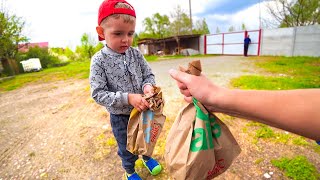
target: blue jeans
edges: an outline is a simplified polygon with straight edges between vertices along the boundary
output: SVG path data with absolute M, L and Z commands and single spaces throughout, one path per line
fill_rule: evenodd
M 135 165 L 135 161 L 138 159 L 138 155 L 135 155 L 128 151 L 127 151 L 126 147 L 127 143 L 127 128 L 130 115 L 122 115 L 110 114 L 110 121 L 112 129 L 112 131 L 114 135 L 118 145 L 118 154 L 120 157 L 122 161 L 122 166 L 128 174 L 131 174 L 135 172 L 134 165 Z M 147 156 L 143 156 L 143 160 L 147 160 L 151 158 Z

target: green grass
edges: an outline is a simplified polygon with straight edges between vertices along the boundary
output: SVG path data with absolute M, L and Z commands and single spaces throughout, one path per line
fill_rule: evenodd
M 152 55 L 148 56 L 144 56 L 145 58 L 148 62 L 155 61 L 158 59 L 158 56 Z
M 295 156 L 297 157 L 291 158 L 283 157 L 277 160 L 271 160 L 271 164 L 285 172 L 285 176 L 286 176 L 295 180 L 302 180 L 306 179 L 311 180 L 316 180 L 320 178 L 320 175 L 315 166 L 308 161 L 306 157 L 302 156 Z
M 292 144 L 300 146 L 308 146 L 310 145 L 308 141 L 303 137 L 299 136 L 295 136 L 289 133 L 283 131 L 279 131 L 271 129 L 270 126 L 257 122 L 252 121 L 252 122 L 247 123 L 245 128 L 243 128 L 243 132 L 251 134 L 254 138 L 254 142 L 256 142 L 256 143 L 261 139 L 266 139 L 276 143 L 287 144 Z
M 256 132 L 256 138 L 270 138 L 275 137 L 275 134 L 272 129 L 267 126 L 259 128 Z
M 144 56 L 147 61 L 149 62 L 161 60 L 175 59 L 186 58 L 194 58 L 203 57 L 207 57 L 218 56 L 216 55 L 203 55 L 200 54 L 196 55 L 187 56 L 181 55 L 167 55 L 163 56 L 149 55 L 151 56 L 147 55 Z
M 46 69 L 39 72 L 26 73 L 18 75 L 11 79 L 0 81 L 0 92 L 3 91 L 10 91 L 24 86 L 27 84 L 31 83 L 46 82 L 50 82 L 69 79 L 71 78 L 76 79 L 84 79 L 89 77 L 90 61 L 86 61 L 84 62 L 73 62 L 65 66 L 59 67 L 55 67 Z M 173 56 L 165 56 L 161 57 L 155 56 L 145 56 L 146 60 L 149 61 L 155 61 L 163 59 L 176 59 L 186 57 L 202 57 L 211 56 L 209 55 L 202 55 L 188 56 L 177 55 Z
M 244 89 L 266 89 L 270 90 L 291 89 L 316 88 L 320 88 L 320 58 L 308 57 L 255 57 L 256 65 L 264 70 L 270 74 L 264 76 L 252 75 L 246 76 L 242 76 L 231 81 L 232 86 Z M 252 60 L 255 58 L 251 58 L 248 60 Z
M 15 78 L 4 81 L 5 82 L 0 82 L 0 91 L 8 91 L 16 89 L 25 85 L 29 83 L 40 82 L 50 82 L 72 78 L 79 79 L 83 79 L 88 78 L 89 74 L 89 70 L 90 62 L 88 61 L 86 62 L 74 62 L 62 67 L 49 68 L 39 72 L 35 72 L 22 74 L 15 76 Z

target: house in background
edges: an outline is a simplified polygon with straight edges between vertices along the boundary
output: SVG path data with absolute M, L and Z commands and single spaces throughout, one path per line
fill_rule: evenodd
M 29 48 L 34 47 L 44 48 L 48 49 L 49 47 L 49 43 L 47 42 L 38 42 L 36 43 L 29 43 L 19 44 L 18 47 L 19 52 L 28 52 Z
M 142 39 L 138 41 L 138 46 L 140 51 L 145 55 L 168 55 L 181 54 L 182 51 L 186 49 L 191 49 L 194 51 L 200 52 L 200 39 L 201 35 L 197 34 L 192 34 L 194 35 L 186 35 L 174 36 L 160 39 L 148 38 Z M 187 50 L 187 54 L 188 56 L 188 52 Z

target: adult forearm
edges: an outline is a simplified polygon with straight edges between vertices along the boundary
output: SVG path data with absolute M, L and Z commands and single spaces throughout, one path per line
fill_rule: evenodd
M 266 91 L 244 90 L 226 90 L 225 94 L 218 102 L 217 106 L 220 112 L 226 113 L 231 115 L 253 120 L 257 121 L 276 127 L 295 133 L 317 140 L 320 140 L 320 89 L 310 89 L 308 90 L 298 90 L 276 91 Z

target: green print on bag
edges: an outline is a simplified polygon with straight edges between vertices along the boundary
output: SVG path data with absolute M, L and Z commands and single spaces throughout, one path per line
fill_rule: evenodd
M 191 143 L 190 146 L 190 150 L 193 152 L 201 151 L 202 150 L 213 149 L 214 147 L 213 141 L 213 137 L 218 138 L 221 136 L 221 129 L 220 125 L 215 122 L 215 118 L 209 116 L 209 112 L 208 114 L 204 113 L 198 105 L 197 106 L 198 100 L 194 99 L 193 97 L 193 102 L 196 109 L 196 117 L 200 120 L 204 121 L 205 123 L 205 128 L 196 128 L 193 130 Z

